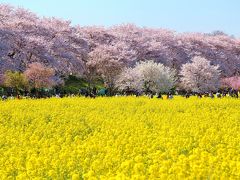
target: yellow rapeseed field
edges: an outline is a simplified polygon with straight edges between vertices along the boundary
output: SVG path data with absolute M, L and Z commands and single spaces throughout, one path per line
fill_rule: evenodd
M 0 102 L 0 179 L 71 179 L 75 180 L 82 179 L 197 179 L 240 179 L 240 100 L 228 98 L 222 99 L 212 99 L 208 98 L 198 99 L 194 97 L 187 99 L 179 97 L 169 100 L 149 99 L 145 97 L 114 97 L 110 98 L 104 97 L 95 99 L 81 98 L 67 98 L 59 99 L 53 98 L 45 100 L 11 100 L 4 102 Z

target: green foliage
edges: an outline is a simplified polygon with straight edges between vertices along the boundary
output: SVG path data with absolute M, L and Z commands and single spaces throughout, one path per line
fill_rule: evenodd
M 29 83 L 25 76 L 22 73 L 18 72 L 7 71 L 4 75 L 4 86 L 0 92 L 0 94 L 3 94 L 8 91 L 10 87 L 14 93 L 20 93 L 27 89 L 28 91 L 29 89 L 31 93 L 36 94 L 40 93 L 41 94 L 46 94 L 43 89 L 30 88 Z M 89 84 L 87 80 L 82 77 L 81 78 L 71 75 L 70 75 L 66 78 L 62 77 L 64 81 L 64 85 L 60 87 L 58 86 L 53 89 L 52 90 L 51 88 L 48 94 L 53 94 L 56 92 L 60 92 L 66 94 L 70 94 L 74 93 L 75 94 L 79 93 L 80 88 L 81 89 L 89 89 Z M 97 87 L 95 88 L 100 89 L 104 88 L 104 84 L 103 79 L 99 78 L 91 82 L 90 88 Z
M 18 72 L 6 71 L 4 75 L 4 86 L 12 88 L 17 92 L 21 91 L 22 90 L 26 89 L 30 86 L 28 86 L 28 82 L 26 78 L 22 73 Z
M 69 75 L 69 77 L 63 80 L 65 81 L 64 85 L 61 89 L 66 93 L 78 93 L 80 88 L 81 89 L 83 88 L 85 89 L 89 88 L 89 85 L 87 81 L 83 78 L 79 78 L 75 76 L 71 75 Z M 92 84 L 92 86 L 94 86 L 98 89 L 100 89 L 104 87 L 104 84 L 102 79 L 96 79 Z

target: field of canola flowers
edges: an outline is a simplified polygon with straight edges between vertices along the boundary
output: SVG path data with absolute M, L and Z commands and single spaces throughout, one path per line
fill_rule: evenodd
M 194 97 L 187 99 L 177 97 L 172 100 L 164 100 L 129 97 L 106 98 L 95 99 L 79 98 L 72 98 L 40 100 L 14 100 L 0 103 L 0 179 L 81 179 L 185 179 L 229 179 L 240 179 L 240 100 L 234 99 L 198 99 Z

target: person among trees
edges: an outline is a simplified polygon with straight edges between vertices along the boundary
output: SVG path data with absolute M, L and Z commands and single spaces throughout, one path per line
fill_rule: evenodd
M 3 101 L 6 101 L 7 100 L 7 96 L 5 95 L 3 95 L 2 98 Z
M 92 92 L 95 97 L 97 94 L 97 89 L 94 85 Z
M 20 100 L 21 98 L 20 94 L 17 94 L 17 99 Z
M 173 95 L 169 92 L 167 95 L 167 99 L 173 99 Z
M 211 92 L 210 91 L 209 96 L 210 98 L 214 98 L 214 94 Z
M 201 93 L 197 93 L 197 97 L 201 99 L 202 98 L 202 94 Z
M 216 95 L 217 98 L 221 98 L 221 93 L 219 92 L 217 92 Z
M 190 93 L 187 92 L 185 95 L 185 97 L 186 99 L 190 97 Z
M 150 93 L 149 98 L 153 99 L 151 98 L 153 98 L 153 93 Z
M 13 94 L 11 94 L 10 97 L 11 100 L 15 99 L 14 98 Z
M 163 99 L 162 95 L 159 91 L 157 98 L 159 99 Z

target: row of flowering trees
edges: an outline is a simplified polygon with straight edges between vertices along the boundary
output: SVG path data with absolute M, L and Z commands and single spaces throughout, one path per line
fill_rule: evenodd
M 124 90 L 135 90 L 140 91 L 160 93 L 165 93 L 169 92 L 173 89 L 176 88 L 198 93 L 215 92 L 221 87 L 226 87 L 233 88 L 237 90 L 240 89 L 240 77 L 236 77 L 220 79 L 221 75 L 221 72 L 218 65 L 211 65 L 207 59 L 197 56 L 192 59 L 192 61 L 183 65 L 179 73 L 175 70 L 158 63 L 151 61 L 137 63 L 137 65 L 133 68 L 126 68 L 121 74 L 117 76 L 116 81 L 116 85 L 119 89 Z
M 54 77 L 55 73 L 53 69 L 45 67 L 45 66 L 39 63 L 33 63 L 29 65 L 29 66 L 23 73 L 15 71 L 6 71 L 4 75 L 2 76 L 1 80 L 1 84 L 6 87 L 11 88 L 12 93 L 17 93 L 17 94 L 21 91 L 28 91 L 31 89 L 35 89 L 48 88 L 53 86 L 57 83 L 54 81 Z
M 167 93 L 175 89 L 183 90 L 198 93 L 216 92 L 221 88 L 232 88 L 236 90 L 240 90 L 240 77 L 235 76 L 228 78 L 223 78 L 221 70 L 219 65 L 214 65 L 208 60 L 200 56 L 196 56 L 189 62 L 182 65 L 179 71 L 176 69 L 169 67 L 157 62 L 150 60 L 137 62 L 136 64 L 131 67 L 124 67 L 123 64 L 118 64 L 119 62 L 112 59 L 108 60 L 103 57 L 99 56 L 99 61 L 101 60 L 104 62 L 93 66 L 89 66 L 90 70 L 94 69 L 95 66 L 95 73 L 90 73 L 87 75 L 92 77 L 91 79 L 98 74 L 102 77 L 104 81 L 106 86 L 109 90 L 111 95 L 115 89 L 122 91 L 140 92 L 151 93 Z M 111 65 L 115 63 L 115 66 Z
M 107 74 L 103 72 L 94 74 L 95 78 L 101 75 L 108 90 L 110 95 L 113 95 L 115 90 L 142 93 L 167 93 L 175 89 L 185 90 L 198 93 L 215 92 L 221 87 L 229 87 L 239 91 L 240 87 L 240 77 L 235 77 L 220 79 L 221 75 L 221 71 L 219 70 L 219 66 L 211 65 L 209 61 L 201 57 L 197 56 L 192 59 L 192 61 L 183 65 L 178 73 L 175 69 L 163 65 L 163 64 L 152 61 L 142 61 L 138 63 L 133 67 L 128 67 L 121 69 L 112 69 L 106 65 L 105 66 Z M 33 89 L 50 88 L 59 84 L 55 77 L 55 73 L 53 69 L 46 67 L 40 63 L 32 63 L 23 73 L 10 71 L 6 71 L 2 78 L 2 84 L 6 87 L 12 88 L 17 94 L 21 90 L 29 91 L 32 87 Z M 86 74 L 84 78 L 92 76 L 91 80 L 94 79 L 93 75 Z
M 3 76 L 7 70 L 25 72 L 34 61 L 43 64 L 52 69 L 55 73 L 54 78 L 63 76 L 67 77 L 70 74 L 80 77 L 84 77 L 88 82 L 90 87 L 95 78 L 101 76 L 105 83 L 107 88 L 111 91 L 117 88 L 122 89 L 128 85 L 122 83 L 121 78 L 126 75 L 139 77 L 138 80 L 134 79 L 138 90 L 142 89 L 156 91 L 159 87 L 158 82 L 162 83 L 163 79 L 167 79 L 174 74 L 175 81 L 164 88 L 157 91 L 167 91 L 166 87 L 171 86 L 197 91 L 214 90 L 214 88 L 208 88 L 209 84 L 217 89 L 222 78 L 224 86 L 228 86 L 238 89 L 240 70 L 240 39 L 229 36 L 223 33 L 212 33 L 208 34 L 198 33 L 177 33 L 171 30 L 163 29 L 143 28 L 130 24 L 119 25 L 108 28 L 91 26 L 91 27 L 71 26 L 71 22 L 55 18 L 41 18 L 25 9 L 21 8 L 16 8 L 8 5 L 0 4 L 0 76 Z M 215 79 L 205 80 L 210 77 L 212 72 L 205 77 L 198 79 L 199 73 L 204 72 L 203 68 L 193 74 L 191 68 L 195 61 L 201 62 L 201 58 L 194 58 L 197 56 L 210 60 L 201 66 L 220 66 L 217 68 L 221 73 L 219 78 L 219 71 L 214 76 L 219 84 L 215 84 Z M 145 66 L 149 70 L 154 61 L 155 68 L 160 70 L 155 75 L 150 77 L 143 70 Z M 172 73 L 167 75 L 162 73 L 168 71 Z M 161 75 L 161 81 L 155 79 Z M 200 84 L 207 84 L 206 88 Z M 36 86 L 30 81 L 31 86 Z
M 240 74 L 240 39 L 229 36 L 223 33 L 178 33 L 174 31 L 166 29 L 159 29 L 138 27 L 132 24 L 127 24 L 119 25 L 107 28 L 93 26 L 89 27 L 75 26 L 71 26 L 71 22 L 55 18 L 42 18 L 31 12 L 22 8 L 18 8 L 3 4 L 0 4 L 0 75 L 7 70 L 17 70 L 24 71 L 33 62 L 40 62 L 54 69 L 58 76 L 67 75 L 71 73 L 81 77 L 86 70 L 87 66 L 91 67 L 90 73 L 93 74 L 94 66 L 99 71 L 106 72 L 106 69 L 113 68 L 119 69 L 123 66 L 132 66 L 140 60 L 151 60 L 180 71 L 181 66 L 189 61 L 196 56 L 200 56 L 209 60 L 211 64 L 218 65 L 223 77 L 229 77 Z

